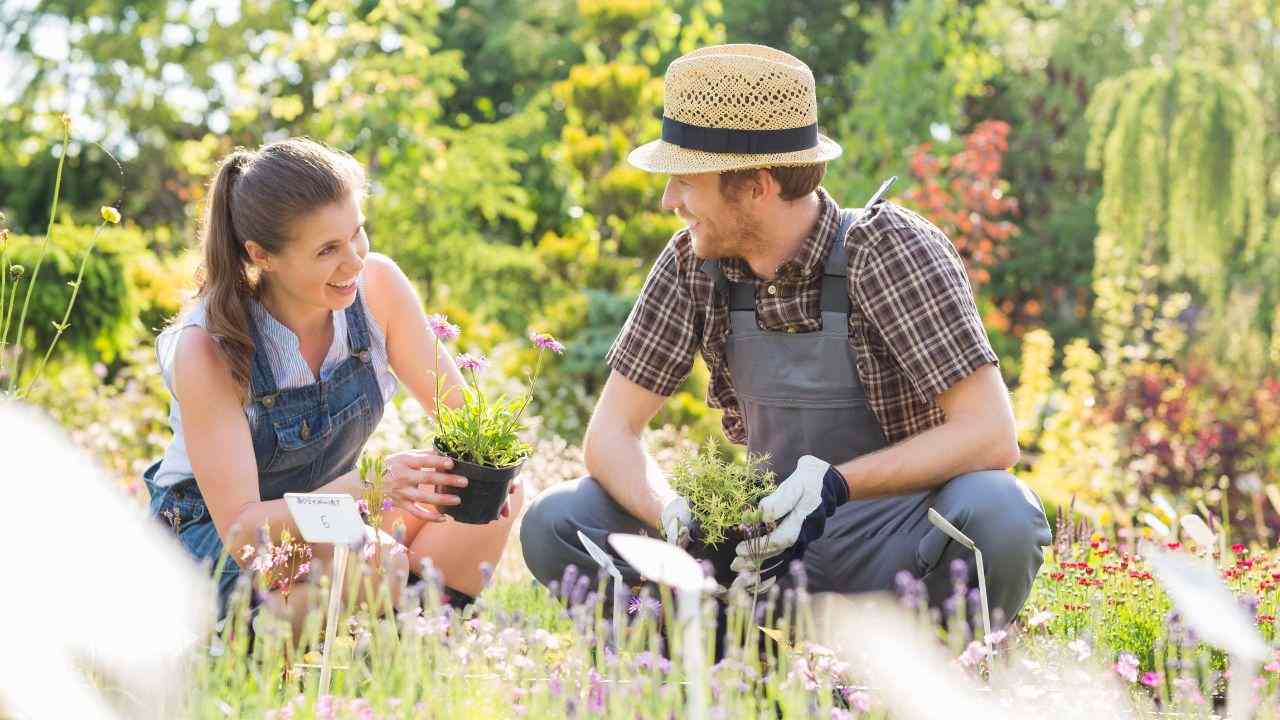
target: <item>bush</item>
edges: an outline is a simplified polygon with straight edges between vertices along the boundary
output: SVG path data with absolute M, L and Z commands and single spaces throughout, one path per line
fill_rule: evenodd
M 136 344 L 139 337 L 138 306 L 135 292 L 128 280 L 127 266 L 141 254 L 146 253 L 144 240 L 139 230 L 126 228 L 103 230 L 87 263 L 69 325 L 58 342 L 55 355 L 73 353 L 90 360 L 101 359 L 110 362 Z M 29 352 L 42 354 L 56 335 L 54 324 L 62 321 L 80 264 L 94 234 L 93 227 L 57 226 L 54 232 L 32 293 L 21 344 Z M 12 323 L 16 326 L 26 292 L 41 251 L 42 237 L 10 235 L 8 249 L 8 264 L 24 266 L 25 272 L 17 293 Z M 10 340 L 16 331 L 16 327 L 10 330 Z

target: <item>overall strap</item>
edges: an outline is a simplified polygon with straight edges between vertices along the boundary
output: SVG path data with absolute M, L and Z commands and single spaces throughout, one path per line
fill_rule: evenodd
M 849 230 L 857 216 L 857 211 L 850 209 L 840 209 L 840 222 L 832 246 L 829 250 L 824 265 L 821 295 L 821 312 L 834 312 L 847 315 L 851 310 L 846 279 L 848 274 L 848 259 L 845 242 Z
M 259 327 L 251 308 L 246 306 L 246 314 L 248 318 L 250 331 L 254 345 L 251 362 L 250 391 L 254 400 L 264 400 L 271 397 L 271 402 L 263 402 L 269 407 L 278 391 L 274 374 L 267 355 L 266 346 Z
M 347 334 L 348 344 L 351 354 L 357 356 L 367 362 L 369 349 L 371 345 L 370 335 L 360 289 L 357 289 L 355 300 L 345 311 L 345 316 L 347 323 Z

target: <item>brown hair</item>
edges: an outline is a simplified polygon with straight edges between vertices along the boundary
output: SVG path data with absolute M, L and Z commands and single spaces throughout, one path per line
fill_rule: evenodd
M 785 201 L 792 201 L 806 196 L 817 188 L 825 175 L 826 162 L 812 164 L 725 171 L 719 174 L 719 186 L 722 197 L 734 200 L 748 183 L 754 180 L 758 172 L 763 170 L 769 173 L 780 186 L 780 198 Z
M 250 391 L 250 367 L 254 349 L 247 301 L 258 294 L 261 284 L 252 267 L 244 242 L 252 240 L 273 255 L 282 251 L 289 240 L 291 223 L 311 211 L 343 200 L 352 193 L 364 194 L 365 172 L 352 156 L 306 138 L 292 138 L 263 146 L 254 152 L 239 147 L 224 159 L 210 185 L 204 217 L 199 234 L 204 260 L 197 277 L 199 287 L 197 298 L 206 301 L 207 330 L 214 339 L 236 382 L 246 397 Z

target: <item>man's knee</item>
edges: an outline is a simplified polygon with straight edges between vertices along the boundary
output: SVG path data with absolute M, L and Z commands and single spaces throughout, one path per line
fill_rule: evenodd
M 1051 544 L 1051 533 L 1040 501 L 1027 486 L 1010 473 L 1003 471 L 980 471 L 956 477 L 945 486 L 939 496 L 939 510 L 971 538 L 982 552 L 989 577 L 1028 590 L 1043 561 L 1043 546 Z
M 551 486 L 530 501 L 521 521 L 520 534 L 521 549 L 526 565 L 537 580 L 545 585 L 554 580 L 559 580 L 563 572 L 562 553 L 558 551 L 564 540 L 560 529 L 568 526 L 567 520 L 571 509 L 572 493 L 580 481 L 572 481 Z

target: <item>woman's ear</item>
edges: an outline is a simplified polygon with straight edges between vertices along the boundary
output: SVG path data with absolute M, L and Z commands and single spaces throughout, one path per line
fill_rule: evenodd
M 252 264 L 261 271 L 270 271 L 270 255 L 262 246 L 253 241 L 245 241 L 245 247 L 246 251 Z

